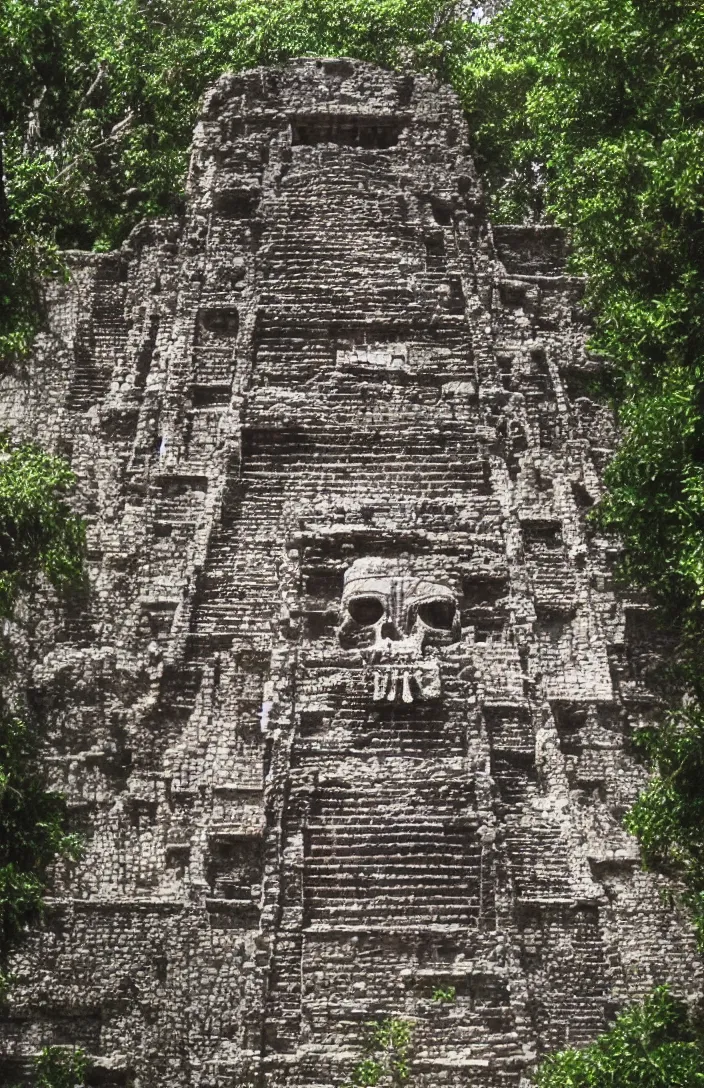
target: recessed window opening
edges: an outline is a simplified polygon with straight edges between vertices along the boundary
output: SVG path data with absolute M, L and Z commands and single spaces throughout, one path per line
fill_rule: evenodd
M 438 225 L 445 226 L 450 226 L 453 221 L 453 213 L 450 205 L 436 201 L 432 201 L 432 212 L 433 218 Z
M 387 149 L 397 144 L 401 127 L 395 120 L 384 118 L 374 118 L 325 115 L 317 117 L 302 118 L 292 122 L 292 145 L 297 146 L 313 146 L 326 143 L 370 149 Z
M 199 313 L 199 323 L 202 329 L 217 336 L 228 337 L 237 337 L 239 326 L 239 315 L 237 309 L 225 308 L 202 309 Z

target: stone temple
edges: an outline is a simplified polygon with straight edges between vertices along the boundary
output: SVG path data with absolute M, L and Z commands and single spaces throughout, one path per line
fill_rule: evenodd
M 666 980 L 684 996 L 700 988 L 691 931 L 641 864 L 620 820 L 645 781 L 629 738 L 653 707 L 645 676 L 654 651 L 646 602 L 618 594 L 611 583 L 618 549 L 586 519 L 615 439 L 613 415 L 587 395 L 600 364 L 588 354 L 582 282 L 565 274 L 562 238 L 552 227 L 490 227 L 469 150 L 466 126 L 454 93 L 430 80 L 348 60 L 308 60 L 221 78 L 207 94 L 194 139 L 185 216 L 143 224 L 118 253 L 70 253 L 71 283 L 52 286 L 32 366 L 0 380 L 0 423 L 65 454 L 74 464 L 89 540 L 89 585 L 67 610 L 46 593 L 21 630 L 33 705 L 52 725 L 50 771 L 87 843 L 82 862 L 57 866 L 46 915 L 14 958 L 15 983 L 0 1016 L 4 1081 L 25 1075 L 30 1057 L 48 1043 L 82 1045 L 94 1061 L 91 1083 L 134 1088 L 339 1088 L 360 1058 L 365 1023 L 393 1015 L 413 1023 L 413 1084 L 426 1088 L 524 1088 L 541 1053 L 594 1039 L 621 1006 Z M 454 988 L 454 1002 L 432 998 Z

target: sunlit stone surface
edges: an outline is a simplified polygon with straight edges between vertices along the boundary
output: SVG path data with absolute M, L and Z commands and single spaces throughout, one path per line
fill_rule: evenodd
M 0 380 L 0 421 L 68 455 L 75 467 L 89 535 L 89 589 L 68 611 L 42 598 L 24 640 L 34 706 L 52 724 L 50 769 L 87 841 L 84 861 L 57 870 L 50 908 L 14 961 L 17 982 L 0 1021 L 7 1080 L 45 1043 L 77 1043 L 94 1056 L 101 1085 L 166 1088 L 250 1086 L 336 1088 L 356 1063 L 365 1021 L 395 1013 L 414 1022 L 414 1086 L 519 1088 L 537 1054 L 594 1038 L 621 1003 L 668 979 L 681 994 L 698 988 L 690 929 L 664 901 L 619 821 L 645 779 L 628 746 L 632 730 L 650 714 L 646 669 L 658 650 L 645 603 L 618 597 L 611 584 L 616 547 L 584 522 L 614 441 L 613 417 L 587 395 L 600 363 L 588 357 L 581 282 L 564 275 L 561 237 L 551 228 L 489 228 L 457 100 L 446 87 L 355 62 L 310 60 L 222 79 L 209 92 L 196 130 L 185 218 L 142 226 L 118 254 L 70 255 L 73 281 L 48 292 L 48 321 L 31 367 Z M 431 1000 L 438 987 L 457 991 L 451 1005 Z

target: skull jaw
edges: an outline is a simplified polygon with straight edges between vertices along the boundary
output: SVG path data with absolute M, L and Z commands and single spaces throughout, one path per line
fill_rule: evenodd
M 408 705 L 438 698 L 441 692 L 440 670 L 436 661 L 417 661 L 417 662 L 376 664 L 371 670 L 374 702 L 378 704 Z

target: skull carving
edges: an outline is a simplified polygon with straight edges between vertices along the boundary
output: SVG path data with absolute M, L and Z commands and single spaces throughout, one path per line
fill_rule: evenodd
M 343 618 L 338 632 L 342 646 L 360 650 L 371 674 L 374 701 L 407 704 L 439 696 L 441 691 L 438 648 L 459 641 L 461 630 L 457 596 L 449 584 L 410 572 L 400 561 L 367 558 L 355 561 L 345 574 L 342 602 Z

